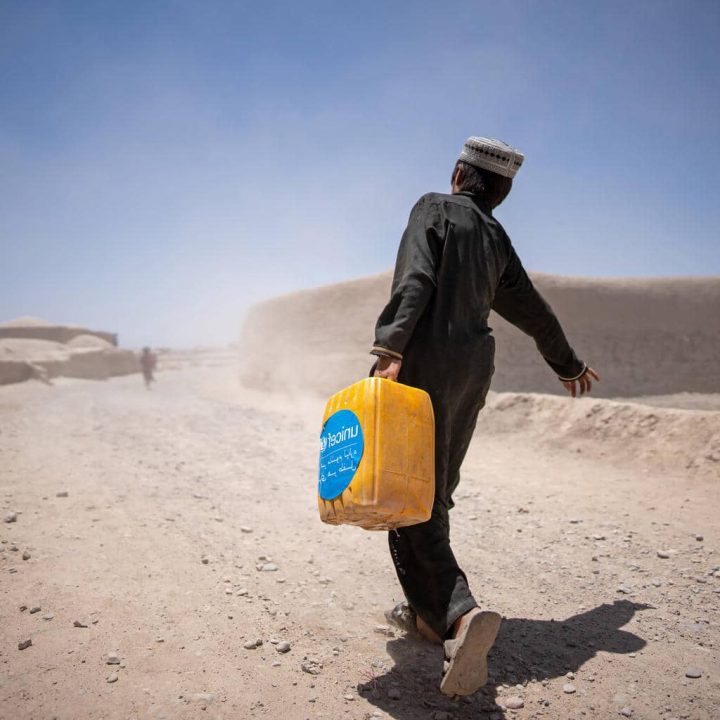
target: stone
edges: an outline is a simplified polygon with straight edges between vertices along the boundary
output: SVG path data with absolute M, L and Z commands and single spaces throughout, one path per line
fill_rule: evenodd
M 193 696 L 193 700 L 201 705 L 207 706 L 215 701 L 216 697 L 214 693 L 197 693 Z
M 685 677 L 693 679 L 697 679 L 702 677 L 702 670 L 696 667 L 688 667 L 685 672 Z
M 111 673 L 108 677 L 107 675 L 106 682 L 109 683 L 114 683 L 118 681 L 119 677 L 117 673 Z
M 17 513 L 13 512 L 8 512 L 4 517 L 4 522 L 8 523 L 12 523 L 17 521 Z
M 241 526 L 241 532 L 244 533 L 249 534 L 253 532 L 253 529 L 249 527 L 245 526 Z
M 322 669 L 322 663 L 315 659 L 311 658 L 306 658 L 301 664 L 301 669 L 305 672 L 312 675 L 319 675 Z
M 41 608 L 40 606 L 34 606 L 30 608 L 29 612 L 30 614 L 34 614 L 38 612 L 40 612 Z
M 275 647 L 276 651 L 283 654 L 288 652 L 291 650 L 291 646 L 289 642 L 285 641 L 280 641 Z
M 28 638 L 18 642 L 18 650 L 24 650 L 31 646 L 32 644 L 32 639 Z
M 633 714 L 633 709 L 629 707 L 624 707 L 620 710 L 620 714 L 626 717 L 631 717 Z
M 378 625 L 374 628 L 374 632 L 388 637 L 395 637 L 395 634 L 392 628 L 387 625 Z
M 256 639 L 247 641 L 243 644 L 244 649 L 251 650 L 260 647 L 263 643 L 262 639 Z
M 277 565 L 276 564 L 271 562 L 268 562 L 263 564 L 259 569 L 263 572 L 275 572 L 279 569 Z
M 202 564 L 206 565 L 209 564 L 209 559 L 206 557 L 202 557 L 201 560 Z
M 502 701 L 506 708 L 514 710 L 524 708 L 524 703 L 523 699 L 518 696 L 512 696 Z
M 671 555 L 669 551 L 665 550 L 658 550 L 657 552 L 657 556 L 662 559 L 669 559 Z
M 73 622 L 73 626 L 77 628 L 86 628 L 89 626 L 88 625 L 83 623 L 82 621 L 76 620 Z
M 27 550 L 22 553 L 22 559 L 25 561 L 30 559 L 31 557 L 31 555 Z
M 120 664 L 121 660 L 118 654 L 114 653 L 109 653 L 106 660 L 106 664 L 111 665 L 118 665 Z
M 696 541 L 701 542 L 704 540 L 704 536 L 700 534 L 697 534 L 695 537 Z
M 576 692 L 576 690 L 575 686 L 569 683 L 567 683 L 563 685 L 563 692 L 567 694 L 572 694 Z
M 53 619 L 54 618 L 54 614 L 50 613 L 47 613 L 42 616 L 43 621 L 44 620 L 49 621 Z
M 68 491 L 61 491 L 56 493 L 56 497 L 59 498 L 67 498 L 68 496 Z

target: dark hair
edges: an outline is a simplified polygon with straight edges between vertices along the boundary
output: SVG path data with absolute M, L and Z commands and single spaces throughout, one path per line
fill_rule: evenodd
M 463 180 L 459 190 L 473 193 L 481 198 L 489 204 L 491 208 L 497 207 L 508 195 L 512 187 L 512 179 L 493 172 L 477 168 L 459 159 L 456 164 L 451 177 L 451 183 L 454 184 L 458 170 L 462 170 Z

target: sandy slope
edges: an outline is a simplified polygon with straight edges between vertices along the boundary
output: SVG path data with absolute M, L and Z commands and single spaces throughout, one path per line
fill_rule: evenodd
M 454 512 L 454 544 L 479 599 L 506 616 L 492 659 L 492 682 L 486 692 L 457 704 L 436 691 L 440 658 L 436 649 L 377 629 L 384 609 L 400 596 L 382 535 L 320 525 L 314 504 L 316 441 L 322 402 L 315 398 L 270 395 L 237 387 L 230 369 L 197 367 L 163 373 L 150 393 L 133 376 L 100 383 L 61 379 L 52 389 L 36 383 L 0 388 L 0 513 L 18 512 L 16 523 L 0 523 L 0 719 L 33 718 L 284 718 L 454 718 L 612 718 L 627 707 L 635 718 L 716 718 L 720 700 L 719 632 L 720 566 L 717 478 L 692 467 L 681 472 L 633 459 L 631 437 L 593 435 L 590 428 L 548 439 L 519 395 L 493 398 L 509 421 L 503 432 L 480 432 L 468 457 Z M 542 414 L 591 412 L 594 400 L 548 406 L 532 395 Z M 504 713 L 501 706 L 513 694 L 523 699 L 525 708 Z M 317 676 L 301 669 L 309 659 L 322 665 Z M 288 641 L 292 650 L 280 655 L 271 640 Z M 107 654 L 116 651 L 123 665 L 106 665 Z M 684 676 L 690 665 L 703 671 L 699 680 Z M 262 637 L 263 646 L 247 651 L 242 644 Z M 21 652 L 16 643 L 29 637 L 34 644 Z M 275 563 L 278 571 L 257 570 L 258 564 Z M 41 606 L 35 615 L 19 608 Z

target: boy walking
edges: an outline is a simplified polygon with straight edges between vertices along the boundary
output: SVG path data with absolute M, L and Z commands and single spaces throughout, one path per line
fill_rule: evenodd
M 446 660 L 440 690 L 450 696 L 471 694 L 487 682 L 486 656 L 501 625 L 498 612 L 481 611 L 453 554 L 449 539 L 449 513 L 460 470 L 494 372 L 494 339 L 486 321 L 492 309 L 534 339 L 540 353 L 572 396 L 589 392 L 598 375 L 575 355 L 551 307 L 535 289 L 502 226 L 493 216 L 493 211 L 507 196 L 525 156 L 499 140 L 472 137 L 467 140 L 451 176 L 451 194 L 428 193 L 413 208 L 399 247 L 390 300 L 379 316 L 372 353 L 379 357 L 374 374 L 426 390 L 432 399 L 436 423 L 435 500 L 430 521 L 389 532 L 390 551 L 408 604 L 405 609 L 424 636 L 444 642 Z

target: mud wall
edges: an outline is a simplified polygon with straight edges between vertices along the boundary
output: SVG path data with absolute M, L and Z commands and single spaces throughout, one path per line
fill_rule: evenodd
M 637 279 L 578 278 L 533 274 L 534 282 L 555 309 L 577 354 L 598 370 L 603 378 L 596 395 L 603 397 L 634 396 L 687 392 L 720 392 L 720 277 L 692 277 Z M 374 323 L 389 294 L 390 273 L 279 297 L 252 308 L 246 319 L 241 342 L 243 381 L 254 387 L 291 389 L 295 387 L 328 394 L 367 374 L 373 358 L 367 354 L 372 343 Z M 497 341 L 496 373 L 493 382 L 493 390 L 560 393 L 562 388 L 535 348 L 533 341 L 493 313 L 490 319 Z
M 77 337 L 83 335 L 90 335 L 103 339 L 115 347 L 118 343 L 117 335 L 109 332 L 88 330 L 84 328 L 67 326 L 0 326 L 0 339 L 6 338 L 47 340 L 65 344 Z

